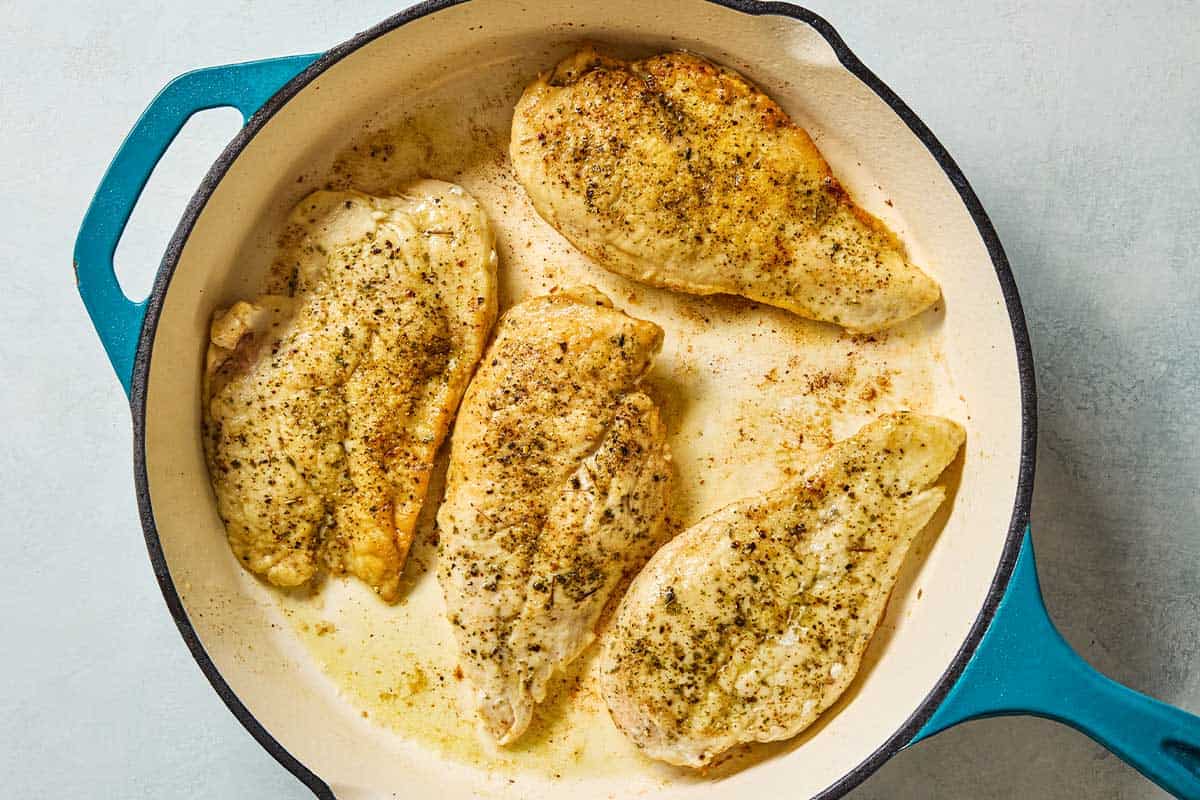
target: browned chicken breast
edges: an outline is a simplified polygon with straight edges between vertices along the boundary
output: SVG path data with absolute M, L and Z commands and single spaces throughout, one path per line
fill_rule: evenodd
M 903 246 L 880 221 L 857 206 L 835 178 L 811 139 L 775 102 L 736 73 L 690 53 L 672 52 L 632 63 L 605 57 L 586 47 L 528 86 L 515 109 L 510 150 L 514 170 L 540 215 L 599 265 L 634 280 L 696 294 L 732 293 L 858 332 L 873 332 L 905 320 L 934 304 L 941 292 L 935 282 L 907 259 Z
M 331 572 L 357 575 L 388 601 L 396 598 L 401 571 L 426 492 L 432 463 L 487 339 L 496 311 L 494 235 L 480 206 L 457 185 L 423 180 L 398 197 L 374 197 L 352 192 L 315 192 L 292 211 L 287 244 L 277 266 L 282 270 L 281 293 L 239 303 L 214 317 L 206 374 L 205 439 L 212 482 L 233 553 L 246 568 L 278 586 L 295 586 L 310 580 L 322 562 Z
M 653 401 L 636 388 L 662 343 L 662 331 L 654 324 L 626 316 L 598 291 L 585 287 L 524 301 L 507 312 L 465 398 L 454 430 L 445 501 L 439 511 L 440 547 L 439 577 L 465 674 L 474 684 L 479 714 L 488 732 L 504 745 L 525 731 L 552 675 L 576 658 L 595 637 L 594 629 L 607 600 L 624 575 L 640 566 L 662 541 L 667 503 L 668 455 L 665 430 Z
M 649 756 L 677 765 L 702 767 L 734 745 L 791 738 L 808 726 L 843 693 L 855 676 L 913 538 L 925 526 L 944 499 L 944 489 L 931 485 L 955 456 L 964 440 L 964 430 L 950 419 L 899 412 L 881 418 L 829 450 L 799 478 L 764 495 L 743 500 L 710 515 L 660 549 L 634 581 L 619 608 L 601 655 L 602 690 L 615 723 Z

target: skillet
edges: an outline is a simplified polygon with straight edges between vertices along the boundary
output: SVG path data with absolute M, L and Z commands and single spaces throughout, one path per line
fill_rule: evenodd
M 733 1 L 671 0 L 662 3 L 472 0 L 422 3 L 325 52 L 199 70 L 172 81 L 150 105 L 117 153 L 83 221 L 74 254 L 79 291 L 132 406 L 136 493 L 151 562 L 183 639 L 219 695 L 255 738 L 319 797 L 368 798 L 407 795 L 550 797 L 568 783 L 580 797 L 622 796 L 652 789 L 665 796 L 841 796 L 897 752 L 962 721 L 999 714 L 1036 714 L 1069 723 L 1108 747 L 1161 786 L 1181 797 L 1200 797 L 1200 719 L 1117 685 L 1091 669 L 1069 649 L 1046 615 L 1038 589 L 1029 520 L 1037 423 L 1031 355 L 1018 293 L 999 241 L 969 183 L 936 138 L 905 104 L 855 57 L 824 19 L 793 5 Z M 931 382 L 926 402 L 967 422 L 969 442 L 952 509 L 903 577 L 854 687 L 820 724 L 798 739 L 708 778 L 645 768 L 572 775 L 484 768 L 413 741 L 369 720 L 285 621 L 272 594 L 232 564 L 214 511 L 199 439 L 199 381 L 208 323 L 214 309 L 253 291 L 282 216 L 312 186 L 351 130 L 360 129 L 394 98 L 453 97 L 466 109 L 482 109 L 509 77 L 527 79 L 585 38 L 640 52 L 684 47 L 742 70 L 806 125 L 850 191 L 894 226 L 943 284 L 944 309 L 909 339 L 933 342 L 949 379 Z M 193 113 L 218 106 L 236 106 L 247 121 L 198 188 L 168 246 L 150 297 L 137 303 L 124 297 L 112 271 L 112 254 L 142 188 L 170 142 Z M 517 283 L 507 300 L 531 288 Z

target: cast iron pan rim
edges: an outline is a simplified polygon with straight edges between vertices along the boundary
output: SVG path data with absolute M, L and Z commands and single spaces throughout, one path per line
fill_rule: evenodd
M 1021 386 L 1022 422 L 1020 463 L 1013 512 L 1001 558 L 981 610 L 961 647 L 931 691 L 905 723 L 867 759 L 815 796 L 815 800 L 832 800 L 849 792 L 904 747 L 929 719 L 955 683 L 987 630 L 1011 577 L 1029 518 L 1033 483 L 1036 434 L 1036 392 L 1030 342 L 1016 284 L 995 229 L 969 183 L 943 145 L 907 105 L 852 53 L 828 22 L 809 10 L 786 3 L 749 0 L 705 0 L 746 14 L 786 16 L 811 26 L 828 42 L 842 64 L 886 102 L 930 151 L 958 192 L 973 219 L 991 257 L 1010 318 Z M 219 156 L 191 199 L 167 247 L 150 295 L 135 359 L 130 399 L 134 431 L 134 470 L 139 513 L 152 566 L 170 613 L 198 665 L 224 703 L 259 744 L 322 800 L 336 800 L 329 786 L 283 747 L 250 712 L 225 681 L 204 648 L 185 611 L 166 564 L 150 502 L 145 452 L 146 391 L 154 338 L 163 303 L 181 252 L 197 219 L 221 179 L 246 146 L 280 108 L 334 63 L 383 35 L 411 21 L 470 0 L 426 0 L 331 49 L 286 84 L 259 109 Z

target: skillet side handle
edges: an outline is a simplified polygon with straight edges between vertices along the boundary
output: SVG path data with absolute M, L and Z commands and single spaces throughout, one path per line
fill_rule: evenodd
M 146 301 L 133 302 L 122 292 L 113 268 L 113 255 L 135 205 L 156 165 L 190 117 L 198 111 L 227 106 L 238 108 L 246 122 L 285 83 L 314 61 L 318 55 L 300 55 L 196 70 L 175 78 L 153 99 L 120 146 L 89 205 L 76 240 L 73 260 L 77 287 L 109 359 L 127 395 L 130 393 L 135 353 L 146 311 Z
M 1027 529 L 1010 585 L 984 638 L 957 683 L 910 745 L 964 721 L 994 716 L 1025 714 L 1045 717 L 1072 726 L 1097 741 L 1167 791 L 1180 798 L 1200 800 L 1200 718 L 1122 686 L 1096 671 L 1073 651 L 1054 626 L 1045 609 L 1037 577 L 1031 535 Z

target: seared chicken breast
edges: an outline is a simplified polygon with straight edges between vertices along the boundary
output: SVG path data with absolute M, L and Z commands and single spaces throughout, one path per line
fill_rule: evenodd
M 293 210 L 280 263 L 279 293 L 237 303 L 214 317 L 206 371 L 204 436 L 213 488 L 231 548 L 243 566 L 278 586 L 295 586 L 310 580 L 322 563 L 333 573 L 351 573 L 373 587 L 384 600 L 394 600 L 434 458 L 485 344 L 496 313 L 496 259 L 493 234 L 482 208 L 457 185 L 423 180 L 396 197 L 374 197 L 354 192 L 315 191 Z
M 510 147 L 512 166 L 539 214 L 589 257 L 607 269 L 637 281 L 696 294 L 731 293 L 857 332 L 874 332 L 907 319 L 932 305 L 941 294 L 937 283 L 907 259 L 904 247 L 882 222 L 858 206 L 838 182 L 808 135 L 770 98 L 733 71 L 686 52 L 673 52 L 634 62 L 621 61 L 584 48 L 529 85 L 515 108 Z
M 501 745 L 514 741 L 530 724 L 534 705 L 544 699 L 549 679 L 592 643 L 600 614 L 621 578 L 641 566 L 662 540 L 667 502 L 669 458 L 664 427 L 653 401 L 636 388 L 662 344 L 662 331 L 652 323 L 630 317 L 614 308 L 606 296 L 587 286 L 531 299 L 514 306 L 500 319 L 495 338 L 467 392 L 453 434 L 445 500 L 439 511 L 440 545 L 439 577 L 465 675 L 474 685 L 478 711 L 485 728 Z
M 602 691 L 614 721 L 647 756 L 678 765 L 700 768 L 734 745 L 791 738 L 808 726 L 839 697 L 854 678 L 912 540 L 943 502 L 944 489 L 931 485 L 954 458 L 964 440 L 964 429 L 948 419 L 909 413 L 886 415 L 836 445 L 798 478 L 762 496 L 745 499 L 721 509 L 674 538 L 653 556 L 622 601 L 601 652 Z

